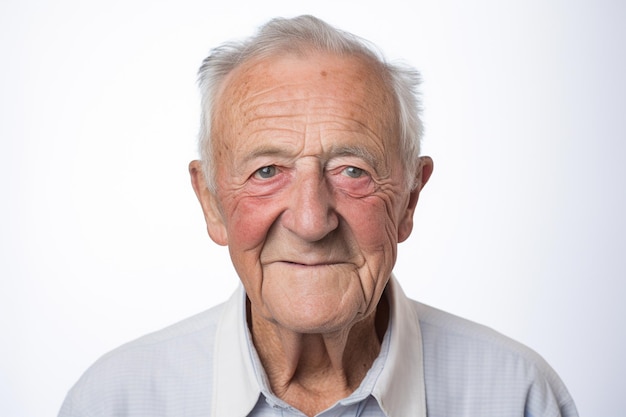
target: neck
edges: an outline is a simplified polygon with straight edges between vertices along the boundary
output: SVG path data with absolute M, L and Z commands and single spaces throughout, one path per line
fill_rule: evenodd
M 304 334 L 291 331 L 261 317 L 251 308 L 249 321 L 254 344 L 267 374 L 272 391 L 275 395 L 308 415 L 315 415 L 331 406 L 339 400 L 348 396 L 358 387 L 380 352 L 381 342 L 388 325 L 389 311 L 387 299 L 383 296 L 376 311 L 369 316 L 346 329 L 328 333 L 312 334 Z

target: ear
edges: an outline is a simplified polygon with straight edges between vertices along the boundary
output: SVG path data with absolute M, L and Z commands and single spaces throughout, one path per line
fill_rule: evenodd
M 415 210 L 419 197 L 420 192 L 429 179 L 433 171 L 433 160 L 427 156 L 421 156 L 416 175 L 414 189 L 410 191 L 408 203 L 406 208 L 400 220 L 398 230 L 398 242 L 404 242 L 410 235 L 413 228 L 413 218 Z
M 220 207 L 219 202 L 216 195 L 208 189 L 202 167 L 202 163 L 198 160 L 194 160 L 189 165 L 189 171 L 193 188 L 202 208 L 204 215 L 208 233 L 212 240 L 216 243 L 223 246 L 228 244 L 227 232 L 223 216 Z

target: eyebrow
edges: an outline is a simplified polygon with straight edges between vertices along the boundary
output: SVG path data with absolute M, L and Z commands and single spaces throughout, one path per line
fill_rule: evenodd
M 379 169 L 381 161 L 374 154 L 364 147 L 356 145 L 341 145 L 337 146 L 333 145 L 329 152 L 329 159 L 336 157 L 356 157 L 365 161 L 376 170 Z M 260 157 L 276 156 L 281 157 L 291 157 L 291 153 L 284 147 L 280 147 L 272 145 L 265 146 L 262 146 L 255 149 L 245 156 L 244 163 L 246 163 Z
M 342 145 L 337 147 L 333 146 L 331 150 L 331 156 L 354 156 L 361 159 L 365 161 L 377 171 L 380 165 L 380 159 L 378 158 L 367 149 L 365 147 L 352 145 Z
M 287 157 L 290 153 L 283 147 L 279 147 L 271 145 L 266 146 L 262 146 L 252 150 L 252 151 L 244 157 L 244 162 L 248 162 L 259 157 L 276 156 Z

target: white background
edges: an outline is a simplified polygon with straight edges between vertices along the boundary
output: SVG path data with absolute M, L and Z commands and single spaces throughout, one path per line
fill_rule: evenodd
M 488 325 L 540 351 L 563 378 L 577 402 L 581 416 L 621 417 L 626 405 L 622 379 L 626 372 L 625 294 L 626 260 L 625 130 L 626 88 L 626 7 L 623 2 L 606 0 L 556 1 L 312 1 L 155 1 L 3 0 L 0 11 L 0 415 L 8 417 L 55 416 L 68 389 L 96 358 L 123 343 L 223 301 L 237 284 L 226 250 L 210 243 L 188 179 L 187 163 L 194 158 L 199 111 L 195 71 L 210 48 L 226 40 L 248 35 L 269 17 L 312 13 L 378 44 L 390 59 L 402 59 L 422 70 L 426 131 L 424 150 L 435 159 L 435 173 L 422 195 L 413 237 L 401 247 L 396 273 L 408 294 L 424 302 Z

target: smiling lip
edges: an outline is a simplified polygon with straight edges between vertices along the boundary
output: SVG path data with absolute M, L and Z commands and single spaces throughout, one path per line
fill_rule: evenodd
M 345 263 L 346 262 L 332 261 L 309 262 L 301 262 L 282 260 L 284 261 L 278 261 L 275 263 L 281 263 L 293 266 L 300 267 L 320 267 L 336 265 Z

